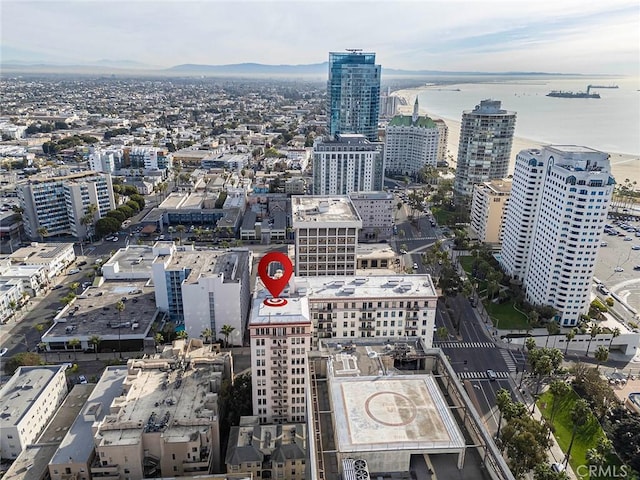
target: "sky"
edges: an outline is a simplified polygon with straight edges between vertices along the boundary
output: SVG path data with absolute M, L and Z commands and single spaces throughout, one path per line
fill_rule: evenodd
M 168 67 L 187 63 L 217 65 L 251 62 L 267 64 L 311 64 L 328 61 L 328 52 L 356 48 L 376 53 L 376 62 L 387 68 L 416 70 L 471 71 L 495 72 L 516 71 L 626 75 L 640 76 L 640 2 L 636 0 L 446 0 L 384 1 L 362 0 L 301 0 L 293 1 L 203 0 L 199 1 L 165 0 L 55 1 L 3 0 L 0 4 L 0 60 L 5 63 L 17 61 L 31 63 L 92 64 L 103 61 L 132 62 L 131 66 Z

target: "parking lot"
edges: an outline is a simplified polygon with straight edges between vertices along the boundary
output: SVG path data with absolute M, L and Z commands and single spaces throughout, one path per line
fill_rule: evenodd
M 637 231 L 625 230 L 619 225 L 615 225 L 613 221 L 609 219 L 609 223 L 617 233 L 616 235 L 604 233 L 602 241 L 606 246 L 600 246 L 596 268 L 595 277 L 606 286 L 606 288 L 617 295 L 637 311 L 640 312 L 640 269 L 633 268 L 640 265 L 640 238 Z M 633 221 L 629 222 L 622 222 L 640 231 L 640 222 Z M 634 315 L 630 314 L 629 318 Z

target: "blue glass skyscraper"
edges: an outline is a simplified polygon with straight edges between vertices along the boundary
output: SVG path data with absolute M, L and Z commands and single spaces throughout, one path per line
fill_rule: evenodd
M 329 63 L 328 96 L 327 112 L 328 116 L 328 127 L 330 135 L 354 133 L 365 135 L 370 142 L 378 141 L 377 132 L 380 98 L 380 88 L 381 66 L 375 64 L 375 53 L 365 53 L 358 50 L 350 50 L 346 52 L 330 52 Z

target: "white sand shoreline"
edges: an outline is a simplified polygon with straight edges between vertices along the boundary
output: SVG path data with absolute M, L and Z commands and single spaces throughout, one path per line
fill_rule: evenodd
M 640 183 L 640 156 L 614 152 L 607 152 L 610 156 L 611 167 L 613 175 L 618 183 L 622 183 L 626 179 L 635 180 Z M 448 154 L 453 156 L 453 163 L 452 167 L 454 167 L 457 159 L 460 134 L 461 119 L 456 119 L 446 118 L 436 115 L 431 114 L 428 110 L 420 108 L 420 113 L 429 115 L 432 118 L 442 119 L 448 125 L 448 143 L 447 148 Z M 536 140 L 520 137 L 514 137 L 513 140 L 511 157 L 509 169 L 509 175 L 513 173 L 516 155 L 521 151 L 532 148 L 540 148 L 545 145 L 550 144 Z M 407 104 L 399 107 L 399 113 L 406 114 L 411 114 L 416 97 L 425 88 L 421 87 L 399 90 L 392 92 L 393 95 L 404 99 Z

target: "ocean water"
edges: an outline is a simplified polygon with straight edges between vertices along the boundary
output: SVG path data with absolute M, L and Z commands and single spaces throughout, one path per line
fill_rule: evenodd
M 640 156 L 640 79 L 630 78 L 545 77 L 544 79 L 514 80 L 501 80 L 478 83 L 461 83 L 453 85 L 426 86 L 418 95 L 420 110 L 441 118 L 460 121 L 463 110 L 471 110 L 484 99 L 501 100 L 503 109 L 517 112 L 515 136 L 543 143 L 583 145 L 610 153 L 619 153 Z M 619 89 L 591 89 L 600 93 L 601 99 L 554 98 L 545 96 L 552 90 L 585 91 L 588 85 L 618 85 Z

